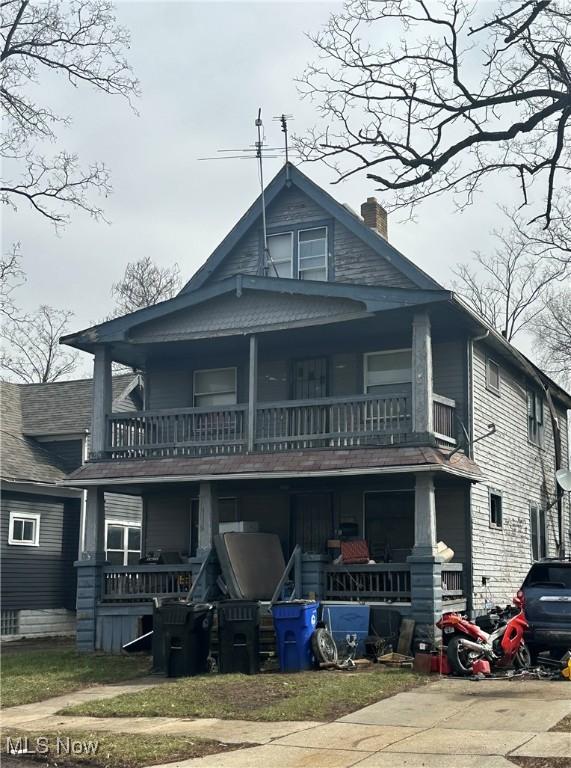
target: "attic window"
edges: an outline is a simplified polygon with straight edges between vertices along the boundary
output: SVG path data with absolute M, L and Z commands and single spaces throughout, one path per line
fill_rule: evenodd
M 313 228 L 315 229 L 301 230 L 298 233 L 299 273 L 299 279 L 304 280 L 312 280 L 327 281 L 327 227 Z
M 269 267 L 269 276 L 273 277 L 288 278 L 293 278 L 293 232 L 269 235 L 267 239 L 268 248 L 271 260 Z

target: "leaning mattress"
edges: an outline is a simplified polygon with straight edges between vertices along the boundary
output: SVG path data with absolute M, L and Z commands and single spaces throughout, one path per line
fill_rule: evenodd
M 232 599 L 256 600 L 271 600 L 285 569 L 285 563 L 280 541 L 278 535 L 266 533 L 245 533 L 229 532 L 215 537 L 214 542 L 223 578 Z

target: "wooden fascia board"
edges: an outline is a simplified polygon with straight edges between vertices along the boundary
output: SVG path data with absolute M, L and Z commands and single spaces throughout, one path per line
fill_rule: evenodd
M 307 296 L 320 296 L 349 299 L 364 304 L 367 312 L 372 312 L 448 300 L 452 294 L 448 291 L 442 290 L 409 289 L 381 287 L 344 283 L 334 283 L 242 275 L 236 275 L 188 293 L 179 295 L 170 300 L 62 338 L 62 342 L 89 352 L 97 344 L 131 341 L 128 334 L 131 329 L 218 297 L 224 294 L 234 292 L 239 296 L 243 290 L 249 290 Z
M 185 483 L 207 481 L 230 480 L 252 480 L 273 479 L 277 480 L 304 477 L 327 477 L 372 475 L 434 472 L 456 476 L 472 482 L 482 481 L 483 475 L 459 470 L 450 465 L 434 464 L 418 465 L 414 464 L 391 467 L 381 466 L 374 466 L 358 468 L 309 470 L 301 471 L 286 470 L 247 472 L 240 473 L 183 475 L 175 476 L 167 475 L 139 476 L 130 476 L 106 478 L 91 478 L 82 480 L 78 478 L 68 479 L 61 482 L 64 487 L 73 487 L 86 488 L 96 486 L 108 486 Z

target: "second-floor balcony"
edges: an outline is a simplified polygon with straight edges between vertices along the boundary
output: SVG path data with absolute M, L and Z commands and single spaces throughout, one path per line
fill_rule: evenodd
M 410 391 L 389 396 L 365 395 L 257 403 L 253 409 L 247 404 L 112 413 L 107 417 L 105 455 L 112 458 L 135 458 L 220 455 L 248 452 L 273 452 L 290 450 L 408 444 L 427 441 L 427 434 L 418 434 L 413 423 L 413 411 Z M 428 437 L 439 445 L 452 446 L 456 443 L 455 401 L 435 394 L 431 398 L 433 434 Z

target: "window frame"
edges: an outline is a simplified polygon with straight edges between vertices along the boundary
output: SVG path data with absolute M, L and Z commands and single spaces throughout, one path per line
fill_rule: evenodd
M 528 442 L 538 447 L 543 447 L 544 443 L 545 413 L 545 398 L 534 388 L 528 387 L 526 391 L 526 410 L 527 430 Z M 533 397 L 533 414 L 530 414 L 530 397 Z M 539 410 L 537 407 L 539 402 L 540 406 L 541 420 L 537 418 Z
M 283 230 L 285 231 L 267 233 L 268 249 L 269 252 L 269 242 L 270 238 L 279 236 L 288 235 L 290 236 L 291 251 L 290 258 L 290 273 L 289 278 L 294 279 L 294 273 L 295 269 L 294 264 L 295 249 L 294 245 L 295 241 L 295 230 Z M 285 260 L 275 261 L 272 258 L 272 262 L 268 266 L 268 276 L 273 277 L 277 277 L 273 271 L 272 266 L 275 264 L 287 263 Z M 286 277 L 281 279 L 287 279 Z
M 40 535 L 40 527 L 41 517 L 40 513 L 25 512 L 9 511 L 9 523 L 8 544 L 12 546 L 40 547 L 39 537 Z M 14 539 L 14 524 L 15 520 L 30 521 L 34 523 L 33 531 L 34 535 L 32 540 L 20 540 Z
M 205 406 L 197 405 L 196 401 L 198 397 L 216 394 L 228 394 L 233 393 L 235 397 L 235 402 L 231 404 L 226 404 L 227 406 L 238 405 L 238 381 L 237 366 L 226 366 L 224 367 L 206 369 L 195 369 L 193 372 L 193 391 L 192 395 L 193 399 L 193 407 L 198 408 L 203 408 L 222 409 L 226 406 L 221 405 Z M 197 392 L 196 387 L 196 382 L 197 374 L 218 372 L 223 371 L 230 371 L 230 370 L 234 372 L 234 390 L 222 391 L 214 393 L 210 392 Z
M 276 235 L 293 233 L 292 274 L 291 279 L 299 280 L 299 233 L 304 231 L 323 228 L 326 230 L 326 257 L 325 261 L 326 277 L 322 282 L 331 282 L 335 280 L 334 242 L 335 236 L 335 220 L 331 218 L 320 218 L 316 218 L 303 221 L 291 221 L 281 224 L 270 224 L 267 229 L 266 236 L 270 237 Z M 264 254 L 264 234 L 260 227 L 258 234 L 260 259 Z M 269 277 L 275 277 L 271 265 L 267 264 L 264 274 Z
M 128 559 L 129 553 L 138 553 L 140 559 L 142 552 L 142 547 L 140 546 L 138 550 L 130 550 L 128 547 L 128 528 L 134 528 L 139 529 L 140 534 L 142 534 L 142 522 L 128 521 L 114 519 L 105 519 L 105 557 L 108 561 L 108 552 L 123 552 L 123 561 L 122 566 L 129 566 Z M 108 530 L 110 526 L 114 526 L 123 528 L 123 548 L 121 549 L 108 548 Z
M 490 357 L 486 357 L 486 370 L 485 374 L 486 378 L 486 388 L 493 393 L 499 396 L 501 395 L 501 367 L 499 363 L 494 359 Z M 491 365 L 496 366 L 497 370 L 498 385 L 497 388 L 490 382 L 489 374 Z
M 304 280 L 301 276 L 303 271 L 312 271 L 322 268 L 316 267 L 307 268 L 302 270 L 301 266 L 300 245 L 300 235 L 305 232 L 310 232 L 313 230 L 325 229 L 325 245 L 324 262 L 325 276 L 324 280 L 318 282 L 329 282 L 329 229 L 327 225 L 320 225 L 318 226 L 311 226 L 297 229 L 297 261 L 296 268 L 298 281 Z M 316 257 L 308 257 L 312 259 Z
M 529 502 L 530 520 L 530 549 L 532 562 L 539 562 L 548 557 L 548 544 L 546 511 L 541 503 L 535 502 Z M 533 544 L 533 519 L 536 525 L 537 557 L 535 556 Z
M 499 530 L 503 529 L 504 514 L 503 495 L 502 491 L 496 488 L 490 487 L 488 489 L 488 511 L 489 527 L 493 529 Z M 499 522 L 492 520 L 492 497 L 498 498 L 500 501 L 500 518 Z
M 373 386 L 377 386 L 398 387 L 403 385 L 412 384 L 413 377 L 412 364 L 412 347 L 408 347 L 404 348 L 400 348 L 367 352 L 363 353 L 363 393 L 369 395 L 367 379 L 369 371 L 369 357 L 379 355 L 385 355 L 403 352 L 411 352 L 411 376 L 409 381 L 395 382 L 383 385 L 370 385 Z

